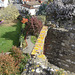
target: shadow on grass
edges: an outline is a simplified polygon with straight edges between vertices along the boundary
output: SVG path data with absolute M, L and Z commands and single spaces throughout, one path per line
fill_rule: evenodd
M 13 28 L 11 32 L 7 32 L 1 37 L 4 38 L 7 40 L 12 40 L 13 42 L 14 47 L 15 46 L 19 46 L 19 39 L 21 32 L 21 24 L 19 20 L 17 24 L 12 26 L 12 27 L 16 27 L 16 29 L 17 30 L 13 31 Z

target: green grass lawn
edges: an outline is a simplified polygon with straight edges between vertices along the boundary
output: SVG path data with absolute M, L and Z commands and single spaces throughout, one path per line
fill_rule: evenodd
M 37 37 L 35 36 L 31 36 L 31 41 L 34 45 L 36 43 Z
M 9 51 L 12 47 L 14 44 L 14 46 L 18 46 L 19 44 L 19 38 L 21 30 L 21 29 L 20 25 L 21 27 L 20 23 L 21 24 L 18 20 L 18 23 L 16 25 L 10 26 L 0 26 L 0 52 L 5 52 Z

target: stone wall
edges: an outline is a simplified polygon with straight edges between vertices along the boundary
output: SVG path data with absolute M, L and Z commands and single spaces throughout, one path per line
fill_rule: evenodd
M 28 62 L 25 66 L 24 69 L 23 73 L 20 75 L 75 75 L 75 73 L 67 71 L 64 70 L 48 62 L 48 61 L 47 57 L 43 54 L 43 50 L 45 38 L 47 34 L 48 28 L 47 26 L 43 26 L 43 27 L 40 33 L 35 45 L 32 51 L 30 60 Z M 67 32 L 66 29 L 65 31 Z M 47 40 L 47 42 L 48 42 L 48 41 Z
M 61 68 L 66 69 L 64 70 L 68 70 L 74 72 L 75 72 L 75 30 L 71 30 L 73 29 L 69 30 L 62 28 L 50 28 L 48 31 L 47 35 L 45 39 L 44 52 L 47 57 L 49 62 L 58 66 Z
M 44 52 L 48 59 L 50 63 L 54 64 L 66 70 L 72 71 L 75 72 L 75 0 L 52 0 L 54 1 L 50 3 L 46 8 L 46 18 L 47 22 L 46 20 L 46 26 L 47 24 L 50 28 L 48 31 L 45 41 Z M 51 28 L 54 27 L 56 28 Z

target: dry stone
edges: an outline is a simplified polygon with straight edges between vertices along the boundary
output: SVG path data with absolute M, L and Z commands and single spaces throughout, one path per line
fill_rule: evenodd
M 75 72 L 75 30 L 68 30 L 61 28 L 50 28 L 48 31 L 45 41 L 45 47 L 44 45 L 45 50 L 44 51 L 46 52 L 44 52 L 48 59 L 50 63 L 54 64 L 66 70 L 68 70 L 74 72 Z

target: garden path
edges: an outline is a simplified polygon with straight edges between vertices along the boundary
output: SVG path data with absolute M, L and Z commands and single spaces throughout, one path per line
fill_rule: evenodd
M 28 44 L 28 46 L 27 47 L 23 49 L 23 53 L 27 53 L 31 54 L 32 48 L 33 50 L 34 45 L 31 41 L 31 35 L 28 35 L 26 39 L 26 40 Z M 21 5 L 23 4 L 19 3 L 20 4 L 15 3 L 14 5 L 13 3 L 14 7 L 15 5 L 18 10 L 21 16 L 22 15 L 24 17 L 26 15 L 22 13 L 21 10 Z
M 33 50 L 34 45 L 31 41 L 31 35 L 28 35 L 26 39 L 26 40 L 28 44 L 28 45 L 24 50 L 23 48 L 23 53 L 27 53 L 31 54 L 32 48 Z

